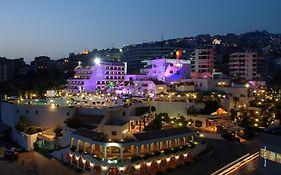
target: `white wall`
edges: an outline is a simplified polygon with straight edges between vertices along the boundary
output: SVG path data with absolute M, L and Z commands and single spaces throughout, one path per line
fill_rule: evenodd
M 36 142 L 38 134 L 28 135 L 25 134 L 17 131 L 15 131 L 14 134 L 14 138 L 13 140 L 17 143 L 24 149 L 28 151 L 32 151 L 34 148 L 33 144 Z
M 168 113 L 170 117 L 175 117 L 179 114 L 185 116 L 186 116 L 186 109 L 192 106 L 193 106 L 197 109 L 203 109 L 205 105 L 206 104 L 201 103 L 185 102 L 173 102 L 157 101 L 153 101 L 148 103 L 150 104 L 148 105 L 155 106 L 156 108 L 156 113 Z
M 64 124 L 65 119 L 66 119 L 74 115 L 75 110 L 74 108 L 64 107 L 59 107 L 51 108 L 50 106 L 32 105 L 28 105 L 14 104 L 6 102 L 2 102 L 4 103 L 1 103 L 2 111 L 1 110 L 2 118 L 2 122 L 12 127 L 14 127 L 18 122 L 20 117 L 23 116 L 27 118 L 31 123 L 33 125 L 39 126 L 45 128 L 54 128 L 57 124 L 62 125 Z M 67 116 L 67 113 L 69 113 L 69 116 Z M 38 113 L 35 112 L 37 111 Z
M 126 135 L 125 136 L 125 132 L 123 135 L 122 131 L 129 130 L 129 125 L 128 123 L 122 126 L 118 126 L 106 125 L 103 126 L 103 131 L 101 131 L 109 137 L 107 138 L 114 139 L 124 139 Z M 112 135 L 112 131 L 116 131 L 116 134 L 118 135 Z

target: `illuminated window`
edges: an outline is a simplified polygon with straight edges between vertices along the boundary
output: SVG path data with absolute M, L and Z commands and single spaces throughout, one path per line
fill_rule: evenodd
M 117 132 L 116 131 L 112 131 L 111 135 L 116 136 L 117 134 Z
M 165 88 L 161 87 L 159 87 L 160 90 L 161 88 L 161 90 Z
M 281 163 L 281 154 L 276 154 L 276 162 Z

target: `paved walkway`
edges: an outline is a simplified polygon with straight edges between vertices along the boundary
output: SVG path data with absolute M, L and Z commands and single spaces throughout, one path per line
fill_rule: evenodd
M 200 133 L 203 134 L 205 138 L 212 139 L 224 140 L 223 139 L 223 137 L 222 139 L 221 134 L 211 133 Z
M 20 153 L 20 158 L 16 161 L 9 161 L 4 159 L 3 156 L 3 147 L 1 147 L 0 150 L 0 174 L 7 175 L 80 175 L 81 173 L 76 172 L 74 168 L 70 168 L 69 166 L 65 166 L 61 163 L 58 161 L 54 159 L 49 159 L 45 157 L 39 153 L 34 151 L 30 152 Z M 86 175 L 87 173 L 82 174 Z

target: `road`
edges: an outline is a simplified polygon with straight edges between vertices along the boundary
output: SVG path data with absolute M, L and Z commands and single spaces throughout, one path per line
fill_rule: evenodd
M 237 171 L 231 174 L 232 175 L 257 175 L 258 169 L 259 159 L 257 159 L 249 163 L 245 166 Z
M 211 174 L 222 167 L 235 160 L 249 152 L 252 153 L 258 151 L 259 141 L 256 139 L 251 140 L 253 141 L 242 143 L 244 144 L 240 144 L 225 140 L 211 139 L 207 139 L 207 141 L 215 146 L 214 151 L 213 153 L 199 158 L 188 165 L 187 165 L 182 168 L 175 169 L 168 173 L 166 174 L 173 175 L 185 174 L 192 175 L 209 175 Z M 242 174 L 245 175 L 249 175 L 247 174 Z M 251 175 L 253 174 L 248 174 Z

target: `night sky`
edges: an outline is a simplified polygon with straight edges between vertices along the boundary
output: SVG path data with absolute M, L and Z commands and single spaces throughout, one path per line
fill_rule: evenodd
M 161 34 L 163 34 L 165 39 L 189 36 L 205 33 L 214 34 L 237 33 L 237 34 L 254 30 L 267 30 L 274 33 L 281 33 L 281 0 L 137 0 L 45 0 L 4 0 L 0 2 L 0 55 L 9 58 L 25 57 L 28 62 L 36 56 L 41 55 L 48 55 L 55 59 L 67 56 L 69 52 L 78 52 L 85 48 L 93 49 L 98 48 L 121 47 L 126 44 L 139 43 L 161 39 Z

